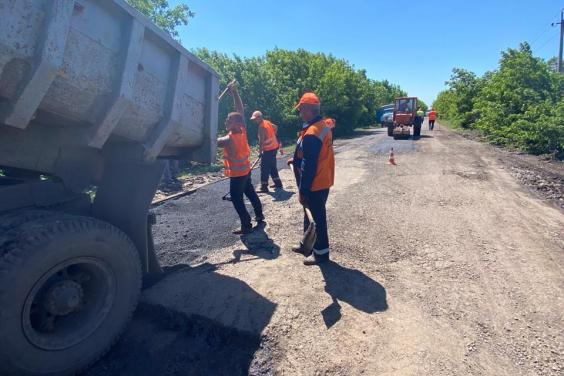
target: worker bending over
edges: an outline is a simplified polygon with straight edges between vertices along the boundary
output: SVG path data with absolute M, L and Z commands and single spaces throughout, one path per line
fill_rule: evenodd
M 245 206 L 243 195 L 247 196 L 254 209 L 257 223 L 262 223 L 264 220 L 260 199 L 255 191 L 251 181 L 250 148 L 248 144 L 247 135 L 244 117 L 244 110 L 242 102 L 237 90 L 235 83 L 230 83 L 228 87 L 232 95 L 237 112 L 232 112 L 228 114 L 225 123 L 225 128 L 229 133 L 225 136 L 217 139 L 218 146 L 223 148 L 224 160 L 224 171 L 226 176 L 230 178 L 230 194 L 233 205 L 238 214 L 241 224 L 241 228 L 233 231 L 237 235 L 250 233 L 253 229 L 251 218 Z
M 299 112 L 300 116 L 304 122 L 298 138 L 296 149 L 293 158 L 288 163 L 293 163 L 299 190 L 299 200 L 302 205 L 309 207 L 316 225 L 316 241 L 313 248 L 313 254 L 310 254 L 300 246 L 291 249 L 295 252 L 300 253 L 307 257 L 304 261 L 304 265 L 315 265 L 329 260 L 329 241 L 327 229 L 326 204 L 330 188 L 334 182 L 334 158 L 331 129 L 320 115 L 320 100 L 314 93 L 305 93 L 295 107 Z M 304 212 L 304 233 L 309 226 L 308 219 Z
M 259 111 L 254 111 L 250 119 L 252 121 L 258 126 L 257 132 L 261 156 L 261 183 L 259 192 L 269 192 L 268 181 L 270 175 L 273 180 L 275 188 L 282 188 L 282 183 L 278 173 L 276 157 L 280 144 L 277 138 L 277 126 L 263 118 L 263 114 Z

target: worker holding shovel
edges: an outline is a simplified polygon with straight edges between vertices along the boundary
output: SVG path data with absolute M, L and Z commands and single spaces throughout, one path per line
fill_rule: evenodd
M 228 114 L 225 123 L 225 128 L 229 133 L 225 136 L 217 139 L 217 145 L 223 148 L 224 154 L 224 167 L 225 175 L 230 178 L 230 194 L 233 205 L 239 216 L 241 223 L 241 228 L 233 231 L 234 234 L 241 235 L 251 233 L 253 229 L 250 216 L 245 206 L 244 199 L 244 194 L 249 199 L 254 209 L 257 223 L 262 223 L 264 219 L 261 202 L 252 184 L 251 179 L 250 148 L 248 144 L 247 135 L 244 117 L 244 109 L 234 81 L 228 84 L 228 88 L 233 97 L 234 102 L 237 112 L 232 112 Z
M 312 229 L 312 225 L 308 210 L 314 222 L 315 240 L 313 247 L 306 245 L 307 235 L 299 246 L 291 249 L 295 252 L 305 255 L 304 265 L 316 265 L 329 260 L 329 240 L 327 230 L 326 205 L 330 188 L 334 182 L 334 171 L 335 167 L 331 128 L 327 126 L 320 114 L 320 100 L 314 93 L 305 93 L 295 107 L 298 111 L 304 123 L 300 132 L 293 159 L 289 160 L 288 164 L 292 166 L 295 173 L 299 189 L 299 201 L 304 207 L 304 233 Z

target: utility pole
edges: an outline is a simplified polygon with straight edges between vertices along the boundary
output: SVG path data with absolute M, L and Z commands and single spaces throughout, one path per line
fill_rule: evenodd
M 562 9 L 561 12 L 561 17 L 560 22 L 552 23 L 552 26 L 560 25 L 560 41 L 559 46 L 558 65 L 558 72 L 563 73 L 564 73 L 563 60 L 563 54 L 564 32 L 564 9 Z

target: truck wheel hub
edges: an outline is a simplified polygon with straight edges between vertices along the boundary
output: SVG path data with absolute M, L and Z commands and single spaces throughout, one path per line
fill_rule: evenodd
M 39 278 L 29 292 L 25 301 L 22 313 L 22 324 L 25 335 L 32 344 L 41 349 L 51 351 L 57 351 L 70 348 L 86 340 L 105 320 L 113 305 L 116 294 L 116 280 L 115 275 L 108 263 L 101 259 L 83 256 L 69 259 L 59 264 L 54 266 Z
M 53 315 L 60 316 L 67 315 L 77 310 L 82 306 L 84 295 L 82 287 L 79 283 L 71 280 L 65 280 L 56 283 L 47 291 L 44 302 L 46 310 Z

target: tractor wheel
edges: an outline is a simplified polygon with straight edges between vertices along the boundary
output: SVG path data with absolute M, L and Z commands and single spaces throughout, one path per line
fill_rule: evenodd
M 393 136 L 393 131 L 394 127 L 393 124 L 388 124 L 387 127 L 387 132 L 388 136 Z
M 72 374 L 90 365 L 105 353 L 115 341 L 125 326 L 136 306 L 141 285 L 141 268 L 137 250 L 125 234 L 110 224 L 88 217 L 55 214 L 51 216 L 27 221 L 7 232 L 0 239 L 0 375 L 65 375 Z
M 421 133 L 421 125 L 414 125 L 413 128 L 413 137 L 415 138 L 419 138 Z

